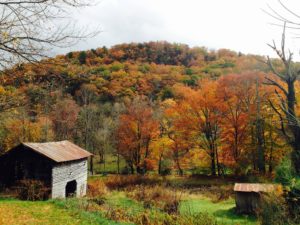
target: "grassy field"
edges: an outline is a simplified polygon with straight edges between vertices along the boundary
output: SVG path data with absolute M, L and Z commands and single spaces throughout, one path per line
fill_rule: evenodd
M 25 225 L 30 224 L 41 224 L 45 225 L 60 224 L 97 224 L 120 225 L 132 224 L 141 225 L 164 224 L 185 225 L 202 224 L 202 222 L 194 223 L 199 215 L 206 225 L 215 224 L 247 224 L 252 225 L 257 224 L 256 218 L 240 215 L 236 215 L 234 211 L 235 204 L 234 199 L 230 197 L 216 201 L 213 195 L 222 189 L 214 189 L 221 187 L 219 182 L 214 186 L 215 181 L 202 181 L 197 184 L 195 178 L 188 179 L 173 177 L 168 179 L 168 186 L 162 186 L 162 184 L 152 186 L 151 182 L 160 183 L 160 179 L 156 178 L 143 181 L 146 184 L 134 184 L 135 180 L 129 177 L 124 177 L 120 180 L 113 177 L 109 178 L 94 177 L 88 181 L 91 184 L 111 179 L 112 183 L 106 183 L 109 188 L 103 193 L 104 188 L 99 186 L 99 195 L 81 199 L 53 200 L 32 202 L 28 201 L 22 201 L 10 198 L 0 198 L 0 224 Z M 180 197 L 177 213 L 173 215 L 166 212 L 162 206 L 158 203 L 171 201 L 167 197 L 172 197 L 173 192 Z M 120 188 L 124 181 L 128 182 L 128 180 L 133 184 L 127 183 L 125 188 Z M 227 186 L 223 184 L 224 188 L 231 188 L 231 183 Z M 199 188 L 204 185 L 208 185 L 210 187 L 201 188 Z M 148 203 L 150 195 L 151 204 Z M 187 186 L 183 185 L 185 182 Z
M 106 154 L 105 157 L 105 164 L 100 162 L 100 160 L 99 155 L 95 155 L 94 158 L 94 173 L 97 174 L 101 174 L 105 173 L 116 174 L 118 170 L 117 161 L 117 157 L 114 155 L 110 154 Z M 120 173 L 123 172 L 126 165 L 126 164 L 125 160 L 121 157 L 120 158 Z
M 200 212 L 202 213 L 206 213 L 212 216 L 216 219 L 219 224 L 229 225 L 242 224 L 253 225 L 257 224 L 256 218 L 243 215 L 236 215 L 234 211 L 235 204 L 234 199 L 230 199 L 216 203 L 214 203 L 209 199 L 202 196 L 193 195 L 187 197 L 181 202 L 180 207 L 180 214 L 195 214 Z M 115 192 L 108 201 L 112 206 L 117 207 L 125 208 L 129 209 L 131 215 L 140 212 L 144 211 L 143 205 L 138 202 L 134 201 L 126 196 L 124 192 Z M 157 212 L 151 212 L 157 216 Z
M 231 199 L 217 203 L 213 203 L 211 200 L 207 199 L 190 199 L 192 200 L 187 200 L 182 202 L 180 209 L 181 214 L 182 213 L 190 213 L 205 212 L 211 215 L 221 224 L 245 224 L 252 225 L 257 224 L 256 220 L 254 217 L 250 217 L 245 215 L 236 215 L 234 211 L 235 203 L 233 199 Z
M 22 201 L 11 199 L 0 199 L 0 224 L 44 224 L 81 224 L 81 221 L 79 217 L 74 217 L 71 213 L 66 210 L 62 210 L 61 208 L 57 207 L 49 202 L 34 202 Z
M 76 207 L 81 203 L 75 200 L 63 201 L 51 201 L 37 202 L 21 201 L 13 199 L 0 199 L 0 224 L 23 225 L 27 224 L 31 225 L 39 224 L 43 225 L 64 224 L 68 225 L 75 224 L 109 224 L 113 225 L 122 224 L 133 224 L 129 222 L 116 222 L 105 218 L 105 216 L 100 212 L 88 212 Z M 213 203 L 207 199 L 192 199 L 183 201 L 180 207 L 180 213 L 184 214 L 186 213 L 190 214 L 191 213 L 205 212 L 215 217 L 220 224 L 247 224 L 251 225 L 257 224 L 254 218 L 249 218 L 246 216 L 236 216 L 233 211 L 234 203 L 233 199 L 219 203 Z M 107 204 L 114 208 L 125 209 L 127 214 L 132 216 L 144 211 L 142 204 L 126 197 L 124 193 L 120 192 L 114 192 L 107 200 Z M 153 216 L 158 216 L 157 212 L 152 211 Z
M 74 208 L 77 206 L 78 200 L 64 201 L 65 200 L 47 201 L 38 201 L 34 202 L 26 201 L 22 201 L 14 199 L 0 199 L 0 224 L 7 225 L 57 225 L 61 224 L 66 225 L 77 225 L 98 224 L 109 225 L 128 224 L 126 223 L 120 223 L 112 221 L 107 219 L 99 212 L 86 212 L 82 209 Z

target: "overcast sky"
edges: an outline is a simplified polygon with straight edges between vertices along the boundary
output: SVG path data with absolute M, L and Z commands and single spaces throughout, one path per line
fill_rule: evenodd
M 279 42 L 282 28 L 270 25 L 274 20 L 263 12 L 262 9 L 268 10 L 268 4 L 280 12 L 285 13 L 277 0 L 100 0 L 99 5 L 88 8 L 77 10 L 74 14 L 78 24 L 82 26 L 99 27 L 103 31 L 98 36 L 81 43 L 69 49 L 62 50 L 65 52 L 72 50 L 83 50 L 100 47 L 104 45 L 109 47 L 116 44 L 132 42 L 142 42 L 164 40 L 171 42 L 183 43 L 193 46 L 204 46 L 210 49 L 226 48 L 245 53 L 250 53 L 266 55 L 273 55 L 267 44 L 274 40 Z M 288 32 L 288 47 L 299 56 L 300 39 L 296 39 L 295 30 Z M 300 15 L 300 4 L 299 0 L 282 0 L 287 6 Z M 292 19 L 300 21 L 300 18 L 289 17 Z

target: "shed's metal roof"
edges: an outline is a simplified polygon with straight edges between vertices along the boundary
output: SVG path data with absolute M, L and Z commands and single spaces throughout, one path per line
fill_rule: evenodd
M 276 191 L 280 189 L 280 185 L 268 184 L 250 183 L 235 183 L 234 187 L 234 191 L 239 192 L 272 192 Z
M 70 161 L 87 158 L 88 157 L 92 155 L 91 153 L 72 143 L 68 141 L 60 141 L 58 142 L 34 143 L 23 143 L 21 144 L 25 146 L 40 154 L 41 154 L 59 163 L 62 162 Z

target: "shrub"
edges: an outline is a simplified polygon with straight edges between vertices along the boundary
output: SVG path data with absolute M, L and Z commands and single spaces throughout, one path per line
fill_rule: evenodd
M 150 70 L 150 66 L 147 64 L 142 64 L 144 65 L 140 65 L 138 68 L 139 71 L 145 74 L 146 72 L 147 74 Z
M 126 222 L 133 223 L 139 225 L 217 225 L 216 220 L 210 215 L 206 213 L 190 214 L 181 215 L 177 214 L 170 214 L 162 213 L 158 211 L 152 211 L 148 210 L 135 214 L 130 213 L 126 210 L 121 208 L 108 208 L 105 214 L 105 217 L 111 220 L 122 222 Z
M 261 196 L 261 203 L 259 208 L 256 213 L 257 213 L 259 220 L 261 225 L 280 225 L 289 224 L 288 220 L 289 216 L 288 214 L 287 205 L 284 199 L 283 198 L 273 194 L 265 194 Z
M 190 79 L 184 79 L 183 82 L 185 85 L 190 86 L 196 86 L 197 82 L 197 79 L 193 79 L 194 77 L 192 79 L 188 78 Z
M 160 167 L 160 175 L 165 176 L 170 175 L 172 171 L 172 161 L 168 159 L 164 159 L 166 160 L 162 160 Z
M 131 171 L 129 167 L 125 166 L 125 167 L 121 169 L 121 174 L 123 175 L 127 175 L 131 174 Z
M 160 180 L 161 179 L 152 177 L 139 175 L 132 175 L 122 176 L 116 175 L 118 176 L 110 176 L 104 181 L 106 186 L 111 190 L 120 189 L 122 189 L 133 186 L 138 185 L 144 184 L 145 185 L 153 185 L 160 182 Z
M 161 99 L 164 100 L 171 98 L 174 98 L 174 94 L 171 88 L 167 87 L 165 88 L 164 88 L 161 95 Z
M 49 198 L 50 194 L 50 188 L 45 185 L 42 181 L 36 180 L 22 180 L 18 182 L 17 193 L 17 197 L 22 200 L 28 200 L 32 201 L 41 200 L 45 200 Z
M 169 214 L 175 214 L 179 213 L 179 207 L 180 201 L 175 194 L 173 197 L 173 199 L 167 199 L 169 200 L 165 202 L 163 209 L 163 211 Z
M 124 65 L 120 63 L 116 62 L 112 64 L 110 69 L 111 69 L 112 72 L 116 72 L 122 70 L 124 67 Z
M 294 220 L 295 224 L 300 224 L 300 185 L 298 181 L 286 194 L 286 198 L 288 205 L 289 212 L 292 219 Z
M 275 181 L 284 185 L 292 185 L 293 183 L 294 173 L 292 163 L 290 159 L 291 158 L 284 158 L 280 164 L 276 167 L 275 176 Z
M 177 192 L 169 189 L 163 186 L 155 185 L 157 186 L 151 186 L 147 187 L 143 186 L 137 186 L 130 192 L 128 192 L 128 196 L 138 201 L 139 201 L 143 202 L 144 208 L 150 208 L 154 206 L 160 209 L 169 214 L 174 214 L 178 213 L 180 200 L 181 200 L 181 195 Z
M 193 75 L 194 71 L 190 68 L 186 68 L 185 70 L 185 74 L 188 75 Z
M 67 58 L 71 59 L 72 57 L 73 59 L 73 52 L 69 52 L 68 54 L 67 52 Z
M 216 193 L 212 195 L 212 202 L 216 203 L 227 200 L 232 196 L 234 195 L 233 190 L 232 192 L 232 187 L 225 187 L 223 188 L 217 188 L 219 189 Z
M 87 56 L 86 52 L 85 51 L 81 51 L 78 56 L 78 60 L 81 65 L 84 64 L 86 64 Z
M 129 216 L 125 209 L 119 208 L 108 208 L 105 214 L 105 217 L 111 220 L 118 221 L 127 222 L 131 220 L 131 218 L 129 218 Z
M 99 205 L 100 205 L 104 204 L 104 200 L 106 195 L 107 195 L 108 191 L 106 186 L 102 180 L 94 180 L 88 183 L 88 189 L 87 196 L 93 200 L 93 201 Z

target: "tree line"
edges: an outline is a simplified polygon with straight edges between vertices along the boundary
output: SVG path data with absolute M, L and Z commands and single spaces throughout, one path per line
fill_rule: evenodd
M 24 141 L 48 141 L 69 139 L 97 155 L 100 163 L 105 164 L 105 154 L 114 155 L 119 166 L 120 160 L 125 160 L 129 173 L 143 173 L 153 170 L 161 174 L 174 170 L 182 175 L 186 170 L 195 170 L 199 168 L 210 168 L 207 173 L 220 176 L 230 172 L 237 174 L 273 172 L 274 167 L 292 150 L 281 129 L 287 126 L 285 115 L 274 113 L 274 108 L 281 113 L 285 112 L 277 106 L 282 104 L 278 95 L 284 94 L 285 83 L 271 70 L 284 68 L 279 60 L 270 59 L 271 67 L 262 62 L 263 57 L 245 55 L 226 50 L 210 51 L 204 48 L 191 49 L 186 46 L 164 42 L 151 42 L 147 44 L 127 44 L 115 46 L 102 52 L 104 48 L 83 52 L 75 52 L 42 61 L 40 65 L 22 64 L 16 66 L 1 76 L 3 83 L 0 90 L 1 108 L 1 151 L 5 152 L 18 143 Z M 198 52 L 193 59 L 195 63 L 187 66 L 182 63 L 166 62 L 162 63 L 151 59 L 145 60 L 150 55 L 144 54 L 147 45 L 154 45 L 153 49 L 164 49 L 178 55 L 177 58 L 181 58 L 183 50 L 177 52 L 173 49 L 182 48 L 189 52 Z M 119 58 L 113 58 L 117 49 L 135 55 Z M 267 81 L 278 86 L 263 84 Z M 153 50 L 152 55 L 160 55 Z M 293 85 L 299 85 L 296 79 Z M 211 55 L 210 61 L 205 57 Z M 132 46 L 132 51 L 127 50 Z

